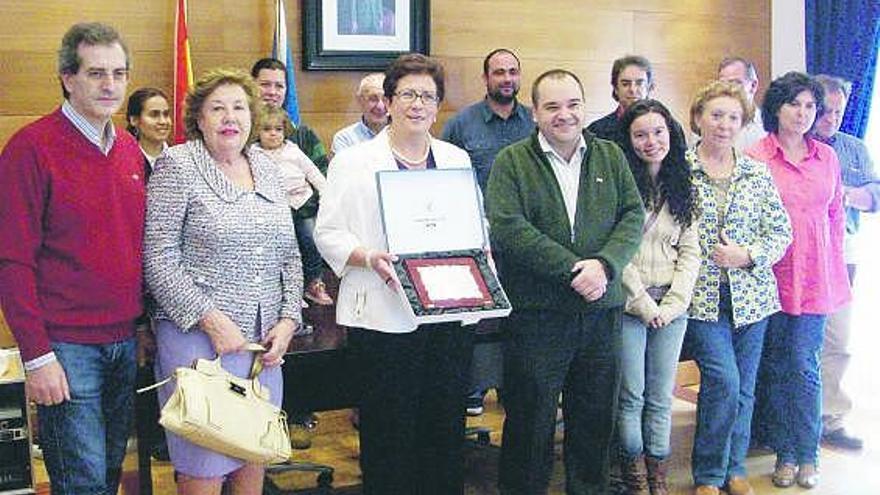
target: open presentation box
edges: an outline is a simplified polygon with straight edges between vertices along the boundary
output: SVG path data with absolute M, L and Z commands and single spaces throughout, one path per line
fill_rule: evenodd
M 512 307 L 488 259 L 486 231 L 478 184 L 471 168 L 438 169 L 377 172 L 377 182 L 384 230 L 388 251 L 399 257 L 393 266 L 401 283 L 400 296 L 419 324 L 458 321 L 468 324 L 484 319 L 508 316 Z

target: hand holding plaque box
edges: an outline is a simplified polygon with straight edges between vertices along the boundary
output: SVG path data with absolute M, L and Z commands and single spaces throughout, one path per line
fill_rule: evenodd
M 475 322 L 479 319 L 506 316 L 510 311 L 510 304 L 495 274 L 490 267 L 485 250 L 485 231 L 478 187 L 471 169 L 447 169 L 416 171 L 384 171 L 377 174 L 383 226 L 389 251 L 399 257 L 393 265 L 401 283 L 400 295 L 418 323 L 449 321 Z

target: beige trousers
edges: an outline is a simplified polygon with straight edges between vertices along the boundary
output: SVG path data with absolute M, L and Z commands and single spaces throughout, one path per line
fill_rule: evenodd
M 842 387 L 843 377 L 849 365 L 851 355 L 849 351 L 849 346 L 851 323 L 851 303 L 829 316 L 826 324 L 821 361 L 823 400 L 822 408 L 823 420 L 823 432 L 830 432 L 843 427 L 844 418 L 853 408 L 852 400 Z M 855 265 L 847 265 L 851 285 L 855 274 Z

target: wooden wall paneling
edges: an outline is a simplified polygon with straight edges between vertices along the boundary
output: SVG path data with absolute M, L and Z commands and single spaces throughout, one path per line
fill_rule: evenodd
M 554 2 L 550 9 L 547 2 L 535 1 L 522 2 L 450 0 L 435 8 L 432 17 L 433 33 L 432 40 L 432 53 L 439 56 L 468 56 L 482 58 L 488 51 L 500 46 L 508 47 L 529 57 L 545 60 L 585 60 L 601 58 L 601 54 L 613 51 L 628 50 L 632 45 L 632 12 L 625 10 L 597 10 L 591 8 L 591 1 Z
M 481 73 L 484 54 L 501 45 L 517 51 L 524 65 L 520 99 L 528 103 L 532 80 L 542 71 L 560 66 L 577 72 L 585 87 L 588 121 L 599 117 L 614 108 L 608 81 L 612 59 L 627 53 L 643 53 L 656 65 L 659 98 L 667 102 L 679 118 L 684 117 L 693 91 L 714 75 L 715 65 L 722 56 L 735 53 L 755 59 L 765 88 L 769 65 L 769 0 L 633 0 L 622 5 L 618 0 L 446 0 L 432 2 L 431 52 L 444 63 L 447 74 L 447 94 L 434 129 L 438 133 L 448 116 L 484 95 Z M 172 85 L 174 0 L 156 0 L 136 5 L 113 0 L 61 1 L 0 0 L 0 115 L 0 147 L 21 124 L 28 122 L 56 107 L 60 100 L 55 64 L 61 35 L 72 22 L 97 19 L 114 25 L 123 34 L 132 51 L 134 66 L 129 91 L 148 84 L 170 91 Z M 270 53 L 275 3 L 271 0 L 189 0 L 189 25 L 195 74 L 217 66 L 237 66 L 246 70 L 257 59 Z M 353 92 L 363 72 L 308 72 L 300 70 L 301 50 L 300 3 L 287 1 L 290 44 L 297 62 L 296 81 L 303 120 L 315 129 L 328 146 L 334 132 L 355 119 L 358 111 Z

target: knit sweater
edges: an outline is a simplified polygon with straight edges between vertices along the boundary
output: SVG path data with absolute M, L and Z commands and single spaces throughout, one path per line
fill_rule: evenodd
M 622 271 L 639 247 L 644 216 L 642 202 L 622 150 L 612 142 L 598 138 L 585 130 L 586 151 L 583 158 L 573 233 L 568 219 L 562 194 L 549 161 L 541 149 L 536 132 L 526 139 L 513 144 L 500 151 L 493 165 L 487 188 L 486 207 L 491 229 L 492 243 L 499 258 L 499 275 L 515 310 L 532 309 L 546 309 L 570 312 L 581 312 L 593 309 L 622 306 L 625 299 L 621 284 Z M 588 302 L 569 286 L 573 278 L 572 267 L 577 261 L 590 258 L 602 260 L 609 271 L 607 290 L 598 301 Z
M 26 361 L 51 352 L 51 341 L 93 344 L 116 342 L 133 335 L 133 321 L 142 311 L 141 293 L 142 281 L 141 263 L 145 200 L 142 156 L 136 140 L 118 128 L 116 141 L 108 156 L 104 155 L 57 110 L 16 132 L 0 157 L 0 304 Z

